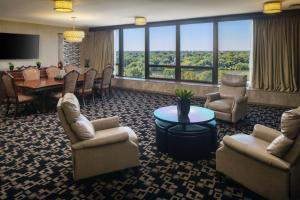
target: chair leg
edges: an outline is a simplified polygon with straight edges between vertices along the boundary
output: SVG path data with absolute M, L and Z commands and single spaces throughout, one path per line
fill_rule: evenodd
M 7 101 L 6 112 L 6 116 L 8 116 L 9 111 L 10 107 L 10 103 L 8 102 Z
M 95 96 L 93 91 L 92 96 L 93 104 L 95 104 L 95 97 L 93 96 Z
M 86 106 L 85 101 L 85 95 L 82 95 L 82 97 L 83 105 Z
M 14 115 L 14 119 L 16 119 L 18 113 L 19 103 L 16 103 L 15 111 Z

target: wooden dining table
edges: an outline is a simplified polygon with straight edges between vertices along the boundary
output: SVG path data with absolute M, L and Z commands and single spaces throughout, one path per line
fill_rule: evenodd
M 64 82 L 65 81 L 52 78 L 42 78 L 39 80 L 26 81 L 24 80 L 17 80 L 16 79 L 15 84 L 18 89 L 20 89 L 25 92 L 29 92 L 35 94 L 39 96 L 42 102 L 42 110 L 45 111 L 47 94 L 49 94 L 49 92 L 64 88 L 63 87 Z M 78 84 L 82 84 L 84 80 L 84 75 L 80 75 L 78 79 Z M 101 81 L 101 78 L 96 78 L 95 81 Z

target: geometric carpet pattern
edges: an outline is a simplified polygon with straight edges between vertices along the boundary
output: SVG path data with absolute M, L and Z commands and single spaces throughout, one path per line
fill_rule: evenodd
M 174 160 L 166 154 L 158 152 L 155 143 L 155 129 L 153 115 L 153 111 L 160 107 L 175 104 L 177 99 L 173 96 L 132 91 L 126 90 L 114 90 L 111 98 L 96 99 L 96 104 L 88 103 L 81 111 L 89 120 L 118 115 L 122 124 L 131 127 L 139 137 L 140 159 L 141 163 L 140 167 L 120 171 L 91 178 L 77 182 L 73 181 L 72 172 L 72 160 L 69 140 L 64 133 L 55 111 L 49 113 L 35 114 L 25 114 L 15 120 L 11 117 L 5 117 L 2 110 L 0 120 L 0 170 L 1 186 L 0 199 L 170 199 L 175 200 L 179 199 L 240 200 L 262 199 L 262 198 L 241 185 L 219 173 L 215 169 L 215 155 L 209 160 L 201 160 L 193 162 Z M 240 133 L 250 134 L 255 124 L 259 123 L 277 129 L 279 128 L 280 116 L 285 109 L 265 106 L 249 105 L 247 118 L 239 123 L 236 128 L 224 122 L 218 122 L 218 142 L 225 136 Z M 191 104 L 203 106 L 205 100 L 201 98 L 195 98 Z M 99 165 L 103 161 L 99 160 Z

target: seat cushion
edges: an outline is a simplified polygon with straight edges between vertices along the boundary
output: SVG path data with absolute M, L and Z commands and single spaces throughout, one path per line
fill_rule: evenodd
M 231 113 L 232 109 L 233 101 L 233 99 L 229 98 L 225 99 L 222 99 L 214 101 L 208 103 L 208 108 L 209 108 L 216 111 L 228 113 Z
M 89 139 L 94 138 L 95 134 L 95 132 L 94 128 L 92 124 L 87 118 L 80 114 L 76 121 L 73 123 L 71 125 L 72 130 L 76 133 L 77 138 L 79 138 L 81 140 L 85 140 Z
M 251 135 L 241 134 L 237 134 L 235 135 L 229 136 L 233 139 L 246 147 L 248 147 L 256 149 L 265 151 L 268 146 L 270 143 L 267 142 L 261 139 L 255 137 Z
M 62 99 L 61 106 L 67 120 L 69 124 L 71 124 L 77 121 L 77 119 L 80 115 L 80 105 L 78 101 L 78 100 L 74 94 L 70 93 L 66 93 Z
M 266 150 L 271 154 L 278 157 L 282 158 L 292 146 L 294 141 L 285 136 L 286 135 L 281 134 L 281 135 L 274 139 L 272 143 L 269 145 L 268 146 Z
M 300 131 L 300 108 L 298 108 L 296 109 L 290 110 L 283 113 L 281 119 L 281 132 L 287 137 L 292 140 L 294 140 L 298 135 Z
M 18 100 L 20 103 L 32 101 L 34 99 L 33 96 L 26 95 L 20 94 L 18 94 Z

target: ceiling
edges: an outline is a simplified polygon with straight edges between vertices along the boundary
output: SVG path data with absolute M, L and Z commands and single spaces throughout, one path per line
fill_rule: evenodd
M 110 25 L 131 24 L 134 20 L 134 16 L 145 16 L 149 22 L 179 19 L 202 17 L 223 15 L 236 14 L 255 12 L 262 12 L 262 5 L 265 0 L 75 0 L 74 10 L 75 12 L 67 14 L 65 13 L 58 13 L 53 10 L 53 4 L 52 0 L 0 0 L 0 19 L 7 20 L 21 21 L 42 24 L 64 26 L 70 26 L 72 23 L 71 16 L 77 16 L 76 25 L 83 27 L 110 26 Z M 285 0 L 283 4 L 284 9 L 288 9 L 290 5 L 300 3 L 300 0 Z

